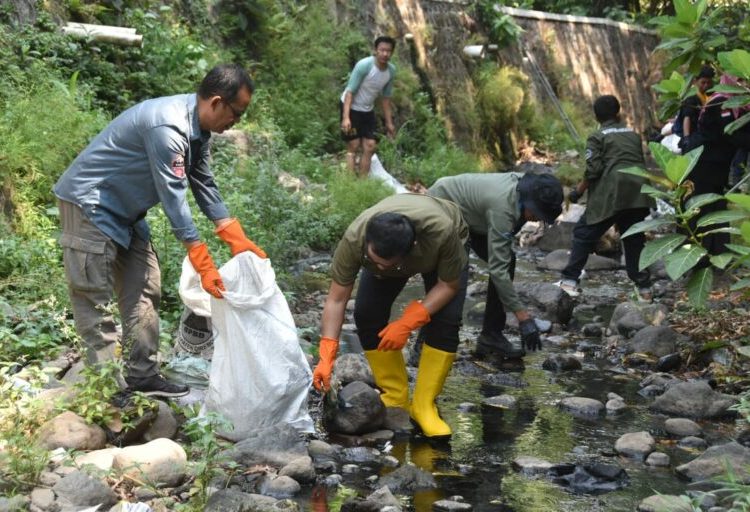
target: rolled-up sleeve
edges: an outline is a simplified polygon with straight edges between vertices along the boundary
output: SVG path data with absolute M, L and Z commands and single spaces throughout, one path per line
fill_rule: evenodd
M 186 163 L 188 148 L 187 140 L 179 132 L 168 126 L 158 126 L 150 129 L 144 138 L 146 151 L 155 187 L 165 213 L 170 222 L 174 234 L 180 241 L 191 241 L 199 239 L 198 231 L 193 221 L 186 195 L 187 188 Z
M 511 216 L 497 212 L 488 212 L 488 268 L 492 283 L 495 287 L 499 297 L 506 310 L 513 312 L 523 310 L 524 306 L 520 300 L 514 288 L 510 273 L 510 268 L 513 256 L 513 237 L 512 233 L 514 222 Z
M 202 146 L 199 155 L 194 155 L 193 158 L 197 159 L 188 175 L 189 184 L 197 204 L 205 216 L 212 221 L 229 217 L 229 212 L 221 196 L 214 180 L 214 177 L 210 170 L 210 152 L 209 143 L 205 142 Z

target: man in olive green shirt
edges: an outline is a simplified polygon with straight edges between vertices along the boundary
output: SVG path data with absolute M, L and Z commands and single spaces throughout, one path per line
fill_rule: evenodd
M 408 409 L 411 417 L 428 437 L 445 437 L 451 435 L 451 429 L 439 416 L 435 401 L 455 360 L 464 294 L 458 291 L 466 288 L 466 276 L 461 276 L 468 260 L 464 246 L 468 237 L 468 229 L 457 206 L 451 202 L 419 194 L 400 194 L 388 197 L 359 215 L 347 229 L 334 254 L 331 270 L 332 282 L 325 302 L 322 319 L 319 363 L 314 370 L 313 383 L 318 390 L 326 390 L 329 386 L 346 306 L 361 268 L 354 313 L 358 334 L 378 386 L 383 392 L 381 397 L 386 406 Z M 417 378 L 411 405 L 408 399 L 408 382 L 402 350 L 411 332 L 420 327 L 425 344 L 421 353 Z M 422 274 L 426 292 L 422 300 L 409 303 L 399 319 L 389 322 L 390 312 L 394 301 L 410 277 L 416 274 Z
M 633 166 L 645 168 L 641 137 L 630 128 L 620 122 L 620 104 L 615 96 L 605 95 L 596 99 L 592 107 L 601 128 L 587 139 L 586 168 L 583 180 L 569 194 L 570 201 L 574 203 L 588 190 L 588 200 L 585 212 L 574 228 L 572 249 L 568 263 L 562 272 L 562 280 L 557 284 L 572 296 L 579 295 L 578 281 L 589 255 L 593 251 L 598 240 L 612 225 L 616 225 L 620 233 L 624 233 L 634 224 L 643 220 L 649 213 L 649 208 L 654 206 L 653 200 L 639 191 L 646 179 L 617 171 Z M 622 239 L 624 248 L 627 274 L 636 285 L 643 300 L 651 301 L 650 278 L 648 270 L 638 271 L 638 264 L 645 241 L 643 232 Z
M 479 257 L 487 262 L 490 275 L 482 331 L 478 339 L 475 355 L 498 355 L 507 359 L 522 358 L 525 354 L 524 349 L 515 347 L 502 333 L 506 322 L 506 310 L 513 312 L 518 320 L 523 342 L 527 349 L 534 350 L 541 347 L 539 331 L 534 320 L 521 302 L 514 288 L 515 254 L 513 250 L 514 236 L 527 220 L 541 220 L 551 224 L 562 211 L 563 191 L 559 181 L 551 175 L 526 175 L 519 173 L 472 173 L 439 179 L 428 191 L 429 195 L 446 199 L 458 204 L 470 231 L 470 246 Z

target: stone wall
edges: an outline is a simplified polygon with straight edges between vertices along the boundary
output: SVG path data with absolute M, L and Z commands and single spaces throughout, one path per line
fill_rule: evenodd
M 614 94 L 620 98 L 626 120 L 643 133 L 656 123 L 655 115 L 656 107 L 655 97 L 649 86 L 659 80 L 650 54 L 658 42 L 654 32 L 625 24 L 602 19 L 557 15 L 502 7 L 524 30 L 519 45 L 502 49 L 496 54 L 488 52 L 484 57 L 520 67 L 532 80 L 532 93 L 539 102 L 552 107 L 550 98 L 544 91 L 541 78 L 533 72 L 532 61 L 536 61 L 559 97 L 588 105 L 599 94 Z M 474 90 L 472 75 L 478 61 L 463 55 L 465 45 L 489 43 L 476 19 L 474 2 L 441 0 L 358 0 L 353 3 L 337 0 L 336 11 L 340 20 L 362 26 L 372 38 L 382 33 L 399 38 L 397 51 L 402 62 L 409 62 L 428 90 L 436 108 L 448 117 L 448 131 L 463 147 L 473 148 L 478 138 L 474 109 Z

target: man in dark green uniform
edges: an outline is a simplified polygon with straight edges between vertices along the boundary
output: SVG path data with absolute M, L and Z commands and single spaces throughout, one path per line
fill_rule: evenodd
M 514 236 L 527 220 L 541 220 L 551 224 L 562 211 L 563 191 L 559 181 L 552 175 L 526 175 L 519 173 L 472 173 L 439 179 L 428 191 L 429 195 L 449 200 L 458 204 L 470 231 L 470 246 L 481 259 L 487 262 L 490 275 L 483 324 L 475 352 L 476 356 L 495 355 L 509 359 L 522 358 L 525 354 L 524 347 L 516 348 L 502 333 L 506 322 L 506 311 L 512 311 L 518 320 L 523 343 L 527 349 L 534 350 L 541 347 L 539 331 L 534 320 L 521 302 L 513 286 L 516 257 L 512 247 Z
M 399 194 L 384 199 L 358 216 L 347 229 L 334 254 L 331 270 L 332 282 L 323 310 L 320 346 L 320 361 L 314 370 L 313 383 L 318 390 L 328 390 L 346 306 L 361 268 L 354 314 L 358 335 L 386 406 L 408 409 L 411 417 L 427 437 L 445 437 L 451 435 L 451 428 L 440 417 L 435 403 L 455 359 L 459 340 L 458 335 L 465 292 L 466 277 L 461 274 L 468 260 L 464 246 L 468 237 L 468 229 L 457 206 L 451 202 L 419 194 Z M 410 406 L 408 398 L 408 382 L 402 350 L 411 332 L 419 328 L 425 343 L 421 353 L 416 383 Z M 389 323 L 390 312 L 394 301 L 410 277 L 421 273 L 427 295 L 420 301 L 414 300 L 406 306 L 400 318 Z
M 645 218 L 654 205 L 654 201 L 640 191 L 646 179 L 617 171 L 634 166 L 645 168 L 641 137 L 619 120 L 620 104 L 615 96 L 605 95 L 596 99 L 592 107 L 601 128 L 587 139 L 585 178 L 569 193 L 569 200 L 574 203 L 588 190 L 588 200 L 585 212 L 574 228 L 572 249 L 568 263 L 562 272 L 562 280 L 556 284 L 572 296 L 579 296 L 578 280 L 589 256 L 601 236 L 614 224 L 621 234 Z M 651 301 L 650 276 L 648 270 L 638 271 L 639 258 L 645 242 L 644 233 L 639 233 L 623 238 L 627 275 L 637 285 L 642 300 Z

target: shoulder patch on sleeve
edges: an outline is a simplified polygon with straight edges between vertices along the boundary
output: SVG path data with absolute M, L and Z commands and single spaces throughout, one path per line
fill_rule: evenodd
M 176 155 L 172 161 L 171 167 L 174 175 L 179 178 L 185 178 L 185 160 L 183 155 Z
M 593 153 L 591 149 L 586 149 L 585 155 L 585 159 L 588 160 L 592 158 Z

